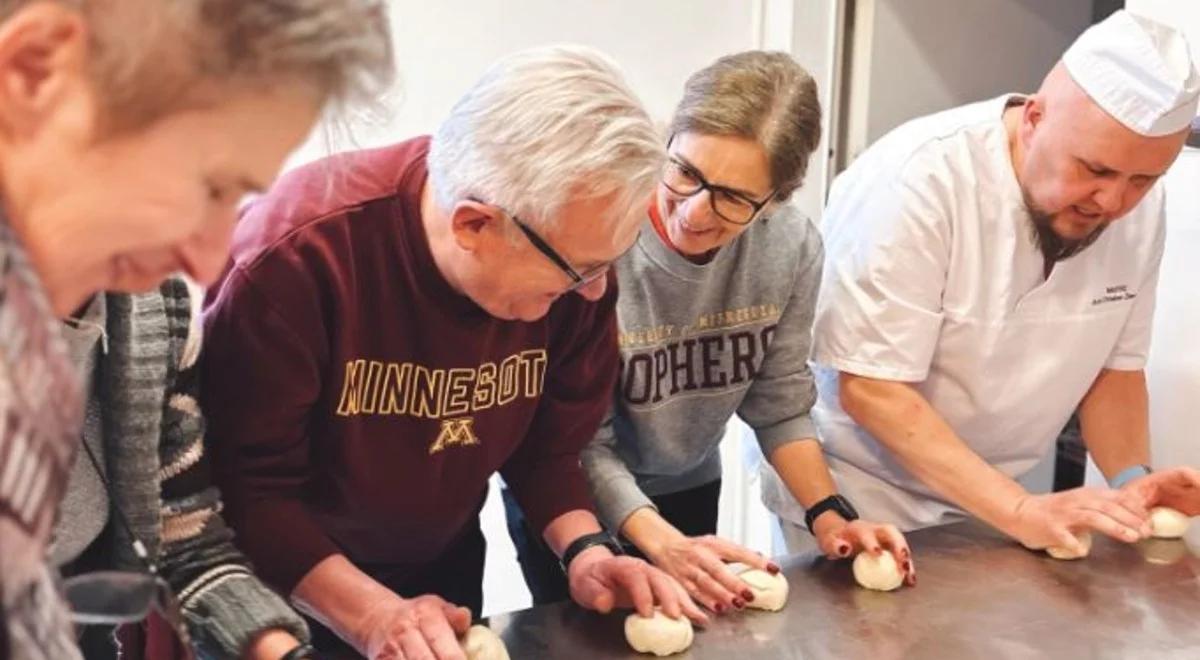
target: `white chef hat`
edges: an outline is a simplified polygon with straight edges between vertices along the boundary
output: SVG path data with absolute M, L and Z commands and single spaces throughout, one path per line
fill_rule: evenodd
M 1062 61 L 1073 80 L 1106 112 L 1136 133 L 1148 136 L 1161 136 L 1185 130 L 1196 115 L 1200 88 L 1200 80 L 1186 40 L 1180 31 L 1121 9 L 1081 34 L 1062 56 Z

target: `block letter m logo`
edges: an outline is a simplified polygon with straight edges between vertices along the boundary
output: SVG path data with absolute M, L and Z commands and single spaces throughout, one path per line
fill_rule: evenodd
M 480 444 L 479 440 L 473 431 L 473 418 L 466 417 L 442 420 L 440 432 L 435 442 L 429 449 L 429 455 L 433 455 L 451 446 L 467 446 Z

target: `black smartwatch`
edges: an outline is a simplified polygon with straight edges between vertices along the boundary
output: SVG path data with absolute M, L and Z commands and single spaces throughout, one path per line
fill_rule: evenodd
M 827 511 L 832 510 L 836 512 L 847 521 L 857 520 L 859 517 L 858 513 L 846 498 L 838 494 L 833 494 L 815 504 L 806 511 L 805 518 L 805 522 L 810 533 L 813 533 L 813 523 L 816 518 Z
M 572 561 L 582 552 L 592 547 L 603 546 L 607 548 L 615 555 L 625 554 L 619 544 L 606 532 L 601 531 L 584 535 L 578 538 L 567 546 L 560 560 L 560 565 L 565 575 Z

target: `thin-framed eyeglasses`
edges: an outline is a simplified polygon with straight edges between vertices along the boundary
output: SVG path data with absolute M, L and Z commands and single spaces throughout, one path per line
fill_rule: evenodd
M 492 206 L 498 209 L 513 222 L 532 245 L 570 278 L 571 284 L 565 289 L 565 293 L 572 292 L 590 284 L 605 275 L 618 258 L 592 267 L 581 272 L 572 267 L 566 259 L 549 245 L 537 232 L 518 217 L 502 207 L 477 199 L 471 198 L 475 202 Z

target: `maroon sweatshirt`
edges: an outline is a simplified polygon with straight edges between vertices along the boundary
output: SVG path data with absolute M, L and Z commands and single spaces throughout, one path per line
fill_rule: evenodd
M 544 319 L 534 322 L 500 321 L 451 288 L 434 263 L 419 213 L 421 191 L 427 177 L 428 137 L 384 148 L 335 156 L 291 172 L 246 210 L 236 230 L 230 269 L 211 293 L 205 315 L 204 406 L 209 419 L 208 439 L 231 525 L 263 577 L 286 593 L 322 559 L 340 552 L 357 564 L 385 565 L 392 576 L 418 572 L 474 523 L 490 475 L 499 469 L 537 531 L 565 511 L 593 508 L 577 455 L 596 430 L 609 402 L 617 371 L 614 287 L 596 304 L 570 294 L 557 301 Z

